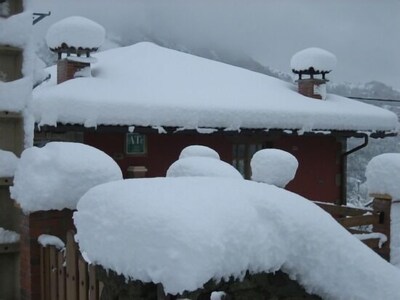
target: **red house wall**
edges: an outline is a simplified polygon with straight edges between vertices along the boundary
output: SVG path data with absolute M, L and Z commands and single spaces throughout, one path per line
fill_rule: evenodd
M 283 136 L 278 139 L 274 140 L 272 144 L 274 148 L 278 148 L 292 153 L 299 160 L 299 167 L 295 179 L 285 188 L 312 200 L 335 202 L 339 200 L 341 196 L 340 178 L 341 168 L 340 154 L 341 145 L 333 136 Z M 167 134 L 147 134 L 148 151 L 146 156 L 130 156 L 124 154 L 125 138 L 125 133 L 85 133 L 84 142 L 102 150 L 116 159 L 126 178 L 128 166 L 144 166 L 148 169 L 147 177 L 154 177 L 165 176 L 168 167 L 177 160 L 182 149 L 189 145 L 198 144 L 209 146 L 218 152 L 224 161 L 232 164 L 232 141 L 229 137 L 220 135 L 180 134 L 171 135 Z
M 304 137 L 298 136 L 286 136 L 274 142 L 274 147 L 290 152 L 296 157 L 299 163 L 299 167 L 297 171 L 295 179 L 290 182 L 285 188 L 303 196 L 311 200 L 340 203 L 341 195 L 341 182 L 340 178 L 341 172 L 341 143 L 337 141 L 334 137 L 328 136 L 308 136 Z
M 124 154 L 125 144 L 125 133 L 85 133 L 84 143 L 102 150 L 115 159 L 119 165 L 125 177 L 127 176 L 127 168 L 130 166 L 145 166 L 148 170 L 147 177 L 156 177 L 165 176 L 167 170 L 171 164 L 177 160 L 182 149 L 193 144 L 205 145 L 212 148 L 219 153 L 221 159 L 231 164 L 232 158 L 232 151 L 231 144 L 225 136 L 207 135 L 183 135 L 151 134 L 147 134 L 147 147 L 148 151 L 146 155 L 142 156 L 133 156 Z

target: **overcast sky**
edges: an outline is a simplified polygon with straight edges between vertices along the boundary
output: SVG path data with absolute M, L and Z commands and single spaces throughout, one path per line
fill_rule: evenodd
M 335 54 L 338 59 L 338 65 L 330 77 L 335 82 L 345 82 L 363 83 L 373 80 L 381 81 L 400 90 L 400 0 L 111 0 L 26 0 L 29 8 L 35 12 L 44 12 L 51 11 L 52 15 L 43 20 L 34 27 L 35 35 L 38 40 L 42 39 L 48 27 L 54 22 L 71 15 L 81 15 L 92 19 L 104 26 L 110 36 L 125 45 L 144 40 L 159 40 L 171 46 L 198 52 L 204 49 L 227 52 L 236 56 L 249 56 L 263 64 L 290 74 L 289 64 L 291 56 L 297 51 L 311 46 L 324 48 Z

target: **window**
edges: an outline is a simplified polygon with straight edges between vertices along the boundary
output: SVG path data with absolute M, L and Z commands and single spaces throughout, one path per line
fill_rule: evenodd
M 250 162 L 253 155 L 256 151 L 269 147 L 264 143 L 238 143 L 233 145 L 233 166 L 243 175 L 245 179 L 250 179 L 251 175 L 251 171 Z

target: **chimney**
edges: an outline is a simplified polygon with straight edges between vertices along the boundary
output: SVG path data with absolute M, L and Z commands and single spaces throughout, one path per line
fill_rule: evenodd
M 49 29 L 46 36 L 46 42 L 52 52 L 58 53 L 57 72 L 57 84 L 78 77 L 91 77 L 90 64 L 96 62 L 96 58 L 89 56 L 101 46 L 105 38 L 105 29 L 100 25 L 86 18 L 74 16 L 62 20 L 52 25 Z
M 336 65 L 336 59 L 335 55 L 325 50 L 318 48 L 308 48 L 296 53 L 291 60 L 291 66 L 292 72 L 298 75 L 298 81 L 297 79 L 299 93 L 303 95 L 311 98 L 325 100 L 326 98 L 326 81 L 327 83 L 326 74 L 330 73 Z

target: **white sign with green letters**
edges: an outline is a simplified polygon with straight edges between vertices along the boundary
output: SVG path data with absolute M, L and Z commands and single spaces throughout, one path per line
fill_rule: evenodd
M 127 133 L 126 136 L 126 154 L 138 155 L 147 153 L 147 149 L 146 136 L 142 134 L 136 133 Z

